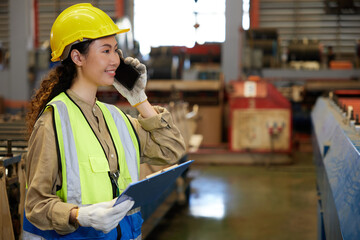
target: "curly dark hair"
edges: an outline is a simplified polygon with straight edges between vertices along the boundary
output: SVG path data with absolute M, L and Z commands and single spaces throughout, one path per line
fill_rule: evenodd
M 45 108 L 46 104 L 59 94 L 65 91 L 71 87 L 73 79 L 75 78 L 77 73 L 75 65 L 70 56 L 66 58 L 66 59 L 62 61 L 60 65 L 50 70 L 46 77 L 42 81 L 39 88 L 32 97 L 29 106 L 29 110 L 26 117 L 27 133 L 27 137 L 29 138 L 32 132 L 34 125 L 43 109 Z M 89 40 L 72 45 L 69 55 L 73 49 L 78 50 L 81 54 L 85 55 L 89 52 L 89 47 L 93 40 Z

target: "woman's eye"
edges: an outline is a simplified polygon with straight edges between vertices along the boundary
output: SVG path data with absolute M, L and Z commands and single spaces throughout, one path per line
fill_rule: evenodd
M 109 53 L 111 51 L 109 50 L 104 50 L 104 53 Z

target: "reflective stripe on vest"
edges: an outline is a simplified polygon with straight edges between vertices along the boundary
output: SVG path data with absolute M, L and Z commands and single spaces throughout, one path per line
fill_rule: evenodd
M 56 128 L 60 153 L 60 156 L 62 165 L 62 169 L 66 169 L 66 178 L 63 178 L 63 185 L 66 184 L 67 186 L 67 199 L 63 199 L 64 201 L 78 205 L 81 205 L 81 190 L 80 181 L 79 168 L 76 151 L 75 142 L 70 122 L 67 108 L 64 102 L 60 101 L 52 102 L 58 108 L 53 110 L 55 119 L 60 119 L 61 124 L 56 124 Z M 59 134 L 59 127 L 61 127 L 61 134 Z M 61 145 L 61 139 L 64 142 Z M 73 159 L 73 161 L 69 160 Z M 63 162 L 65 159 L 65 163 Z M 54 121 L 57 122 L 57 120 Z
M 107 113 L 104 108 L 104 105 L 108 109 L 117 127 L 117 130 L 120 137 L 122 143 L 129 142 L 130 144 L 123 144 L 126 162 L 129 169 L 130 177 L 131 175 L 132 182 L 137 182 L 139 179 L 139 165 L 140 161 L 135 161 L 132 159 L 139 159 L 140 152 L 134 147 L 137 146 L 138 148 L 138 145 L 131 144 L 131 140 L 133 142 L 137 142 L 137 138 L 134 132 L 129 130 L 129 129 L 133 130 L 131 124 L 123 112 L 122 112 L 117 108 L 115 106 L 99 102 L 97 102 L 97 106 L 98 105 L 102 111 L 105 116 Z

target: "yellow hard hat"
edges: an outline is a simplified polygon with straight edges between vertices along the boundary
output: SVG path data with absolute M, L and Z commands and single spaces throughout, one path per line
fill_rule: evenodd
M 81 4 L 76 4 L 65 9 L 56 19 L 51 29 L 50 42 L 52 52 L 51 55 L 52 56 L 51 61 L 59 61 L 64 51 L 65 47 L 70 45 L 76 42 L 83 41 L 87 39 L 96 39 L 102 37 L 128 32 L 131 29 L 120 29 L 105 12 L 93 6 L 89 3 L 83 3 Z

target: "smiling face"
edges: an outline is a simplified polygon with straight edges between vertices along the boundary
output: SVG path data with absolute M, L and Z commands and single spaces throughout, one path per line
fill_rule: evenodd
M 117 52 L 117 44 L 116 40 L 114 36 L 103 37 L 105 38 L 96 39 L 90 44 L 88 53 L 85 55 L 81 55 L 81 74 L 82 80 L 87 82 L 87 84 L 93 85 L 97 87 L 100 86 L 107 86 L 112 85 L 114 81 L 115 71 L 119 65 L 120 61 L 119 56 Z

